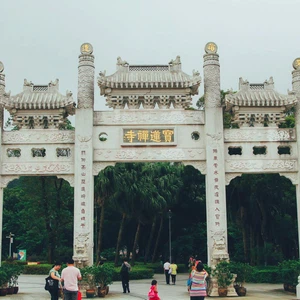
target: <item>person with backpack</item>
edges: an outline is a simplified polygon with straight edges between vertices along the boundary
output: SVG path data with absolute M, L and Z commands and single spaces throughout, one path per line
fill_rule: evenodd
M 157 286 L 157 282 L 156 280 L 152 280 L 150 289 L 148 293 L 148 300 L 160 300 L 160 298 L 158 294 Z
M 59 296 L 60 282 L 62 281 L 60 277 L 61 277 L 58 271 L 59 271 L 61 267 L 61 263 L 59 262 L 55 262 L 55 264 L 54 264 L 49 272 L 49 277 L 51 277 L 53 283 L 48 289 L 48 290 L 51 295 L 51 300 L 58 300 Z
M 128 263 L 126 258 L 124 258 L 123 261 L 123 263 L 121 267 L 120 273 L 122 282 L 123 292 L 124 293 L 128 292 L 129 293 L 130 293 L 129 284 L 129 272 L 131 269 L 131 267 L 129 263 Z

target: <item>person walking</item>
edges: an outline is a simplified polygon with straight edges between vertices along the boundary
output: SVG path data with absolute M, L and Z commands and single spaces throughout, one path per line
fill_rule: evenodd
M 64 283 L 64 290 L 63 288 L 64 294 L 64 300 L 77 300 L 78 292 L 78 280 L 81 280 L 82 278 L 81 274 L 79 269 L 74 266 L 74 261 L 72 258 L 67 261 L 67 266 L 66 268 L 62 270 L 61 278 Z
M 55 262 L 55 264 L 53 265 L 51 270 L 49 271 L 49 275 L 54 281 L 53 287 L 49 288 L 49 290 L 48 290 L 51 296 L 51 300 L 58 300 L 59 296 L 59 291 L 60 287 L 61 277 L 58 271 L 59 271 L 61 267 L 61 263 L 59 262 Z
M 123 265 L 122 263 L 120 273 L 121 277 L 123 290 L 123 293 L 127 293 L 126 292 L 130 293 L 129 284 L 129 272 L 131 269 L 131 267 L 129 263 L 128 263 L 126 258 L 123 259 Z
M 178 267 L 176 263 L 175 264 L 174 260 L 170 266 L 171 272 L 171 279 L 174 286 L 176 283 L 176 279 L 177 271 Z
M 166 282 L 166 284 L 170 284 L 170 264 L 168 260 L 164 263 L 164 265 L 163 266 L 165 274 Z
M 189 286 L 190 300 L 204 300 L 204 299 L 207 295 L 206 290 L 207 286 L 206 285 L 206 280 L 207 274 L 202 263 L 200 262 L 199 262 L 196 267 L 196 271 L 192 271 L 191 280 L 191 285 Z
M 152 280 L 150 289 L 148 293 L 148 300 L 160 300 L 160 297 L 158 295 L 157 285 L 157 281 L 156 280 Z

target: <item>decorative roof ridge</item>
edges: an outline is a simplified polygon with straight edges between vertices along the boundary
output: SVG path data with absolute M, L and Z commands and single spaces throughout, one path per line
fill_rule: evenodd
M 41 85 L 43 84 L 36 85 L 31 82 L 24 79 L 23 91 L 15 95 L 6 94 L 6 98 L 2 101 L 4 106 L 8 109 L 14 108 L 23 109 L 37 109 L 44 108 L 42 109 L 52 108 L 66 108 L 70 114 L 74 114 L 75 103 L 72 96 L 72 92 L 67 90 L 65 95 L 61 94 L 59 90 L 59 80 L 51 81 L 46 85 Z
M 274 84 L 273 77 L 270 77 L 270 79 L 263 82 L 265 83 L 254 83 L 250 84 L 247 80 L 239 79 L 239 86 L 240 90 L 236 92 L 232 92 L 232 88 L 229 92 L 225 97 L 226 108 L 227 110 L 234 106 L 246 106 L 275 107 L 284 106 L 289 107 L 293 106 L 297 103 L 297 99 L 295 93 L 288 91 L 287 95 L 277 92 L 274 88 Z

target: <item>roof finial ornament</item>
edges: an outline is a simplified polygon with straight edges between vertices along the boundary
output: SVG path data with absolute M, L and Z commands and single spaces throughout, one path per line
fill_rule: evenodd
M 53 81 L 50 81 L 49 86 L 49 87 L 52 86 L 56 86 L 58 84 L 59 80 L 60 79 L 56 79 L 53 83 Z
M 208 54 L 216 54 L 218 49 L 217 45 L 213 42 L 208 42 L 205 46 L 205 52 Z
M 197 77 L 201 75 L 200 74 L 198 70 L 197 71 L 193 70 L 193 77 Z
M 104 72 L 100 71 L 99 74 L 100 77 L 105 77 L 106 73 L 106 70 L 102 71 Z
M 293 63 L 293 68 L 296 70 L 300 70 L 300 58 L 296 58 Z
M 27 79 L 24 79 L 24 86 L 29 86 L 30 87 L 34 85 L 31 81 L 27 81 Z
M 80 48 L 81 54 L 86 54 L 91 55 L 93 52 L 93 48 L 91 44 L 89 43 L 86 43 L 82 44 Z
M 171 65 L 177 65 L 181 64 L 180 56 L 178 55 L 177 55 L 175 60 L 172 59 L 169 63 Z
M 128 66 L 129 65 L 127 61 L 123 60 L 125 61 L 122 60 L 120 56 L 117 58 L 117 65 L 120 66 Z
M 4 70 L 4 66 L 2 62 L 0 60 L 0 72 L 1 74 Z

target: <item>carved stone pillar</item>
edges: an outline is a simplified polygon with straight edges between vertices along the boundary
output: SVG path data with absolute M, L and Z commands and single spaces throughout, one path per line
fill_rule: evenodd
M 206 54 L 204 56 L 204 84 L 205 106 L 205 122 L 206 144 L 206 161 L 207 165 L 206 184 L 207 227 L 208 251 L 208 263 L 213 269 L 220 260 L 229 260 L 227 240 L 227 230 L 225 178 L 224 144 L 223 127 L 223 110 L 221 105 L 220 90 L 220 73 L 219 56 L 217 53 L 217 46 L 213 43 L 208 43 L 205 47 Z M 209 292 L 209 296 L 218 296 L 218 291 L 217 284 L 213 284 Z
M 93 163 L 93 145 L 92 141 L 93 125 L 94 82 L 94 58 L 92 54 L 92 46 L 89 44 L 83 44 L 81 47 L 81 54 L 79 57 L 78 95 L 78 108 L 76 112 L 75 141 L 75 159 L 74 206 L 74 254 L 73 258 L 79 267 L 93 264 L 93 222 L 94 216 L 93 212 L 94 206 L 94 192 Z
M 295 59 L 293 64 L 294 70 L 292 73 L 292 84 L 293 90 L 296 94 L 297 100 L 298 100 L 295 111 L 295 124 L 297 140 L 298 154 L 298 167 L 297 180 L 298 184 L 296 186 L 297 211 L 298 229 L 298 243 L 299 258 L 300 256 L 300 190 L 299 186 L 300 180 L 300 174 L 299 170 L 300 162 L 300 58 L 296 58 L 298 59 Z
M 0 153 L 2 153 L 2 140 L 3 122 L 3 110 L 2 101 L 5 91 L 5 75 L 2 73 L 4 69 L 2 62 L 0 62 L 0 127 L 0 139 L 1 143 L 0 148 Z M 3 218 L 3 189 L 1 185 L 0 188 L 0 265 L 1 267 L 1 262 L 2 256 L 1 258 L 2 248 L 2 238 Z M 0 156 L 0 181 L 1 183 L 2 167 L 2 160 Z
M 94 100 L 94 57 L 92 54 L 93 50 L 92 45 L 86 43 L 81 46 L 81 55 L 79 55 L 78 79 L 78 103 L 77 108 L 92 108 L 93 110 Z
M 2 73 L 4 69 L 4 67 L 1 61 L 0 62 L 0 127 L 0 139 L 1 143 L 0 148 L 0 153 L 2 153 L 2 141 L 3 121 L 3 108 L 2 104 L 3 98 L 5 91 L 5 75 Z M 1 255 L 2 251 L 2 238 L 3 218 L 3 189 L 1 185 L 0 188 L 0 267 L 1 265 L 1 259 L 2 259 Z M 2 160 L 0 156 L 0 181 L 1 183 L 2 165 Z

